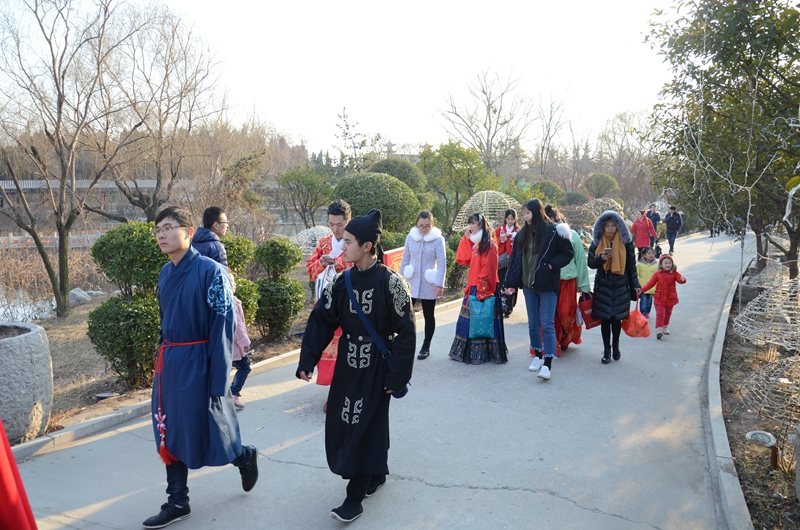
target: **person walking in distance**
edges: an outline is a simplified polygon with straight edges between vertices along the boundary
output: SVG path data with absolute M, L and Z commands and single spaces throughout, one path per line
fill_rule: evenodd
M 651 246 L 651 242 L 657 237 L 657 233 L 653 227 L 652 223 L 646 214 L 646 210 L 642 209 L 640 211 L 640 215 L 633 223 L 630 230 L 636 247 L 639 250 L 638 257 L 640 257 L 645 248 L 649 248 Z
M 328 464 L 332 472 L 348 480 L 345 501 L 331 511 L 331 516 L 342 522 L 351 522 L 363 514 L 363 498 L 373 495 L 385 482 L 388 471 L 389 428 L 389 397 L 404 397 L 412 373 L 416 339 L 415 322 L 408 283 L 401 276 L 385 266 L 378 259 L 377 253 L 382 227 L 380 210 L 372 210 L 367 215 L 354 218 L 347 224 L 344 235 L 344 257 L 353 267 L 341 273 L 329 284 L 311 312 L 302 342 L 296 377 L 309 381 L 324 349 L 339 326 L 343 332 L 329 396 L 325 424 L 325 445 Z
M 416 225 L 410 230 L 405 242 L 400 270 L 411 287 L 412 302 L 415 306 L 418 300 L 422 307 L 425 324 L 425 331 L 424 340 L 417 357 L 418 360 L 425 360 L 430 354 L 430 346 L 436 326 L 435 317 L 435 306 L 438 299 L 442 296 L 447 265 L 446 260 L 445 240 L 440 230 L 434 226 L 435 220 L 431 212 L 427 211 L 420 211 L 417 217 Z
M 241 391 L 251 370 L 249 355 L 251 351 L 251 341 L 248 335 L 244 312 L 242 303 L 234 294 L 233 299 L 234 304 L 235 326 L 232 361 L 233 366 L 236 370 L 231 387 L 231 392 L 234 405 L 237 410 L 243 409 L 244 405 L 241 401 Z M 228 274 L 231 285 L 232 292 L 236 293 L 236 284 L 234 274 L 229 269 Z
M 661 339 L 663 335 L 669 335 L 669 325 L 674 306 L 678 303 L 676 284 L 682 284 L 686 283 L 686 278 L 678 272 L 672 256 L 666 255 L 662 255 L 659 260 L 658 269 L 647 283 L 643 286 L 643 290 L 647 290 L 655 286 L 654 300 L 656 312 L 656 323 L 657 339 Z
M 667 239 L 669 244 L 669 253 L 671 256 L 674 252 L 674 246 L 675 240 L 682 226 L 682 220 L 681 216 L 677 211 L 677 206 L 669 206 L 669 213 L 665 216 L 664 221 L 666 228 Z
M 658 226 L 661 221 L 661 217 L 659 213 L 656 209 L 656 205 L 654 203 L 649 205 L 649 210 L 647 216 L 650 220 L 656 233 L 656 237 L 651 237 L 650 247 L 654 248 L 658 240 L 658 234 L 659 226 Z
M 205 256 L 227 267 L 228 266 L 226 250 L 220 238 L 227 234 L 229 223 L 226 212 L 220 207 L 212 206 L 205 209 L 202 220 L 204 225 L 197 229 L 191 245 L 203 256 Z
M 595 222 L 593 230 L 593 240 L 589 248 L 587 257 L 588 267 L 596 270 L 592 311 L 594 318 L 601 320 L 601 330 L 604 346 L 601 362 L 607 365 L 612 359 L 620 361 L 621 355 L 619 344 L 621 329 L 621 321 L 628 318 L 631 299 L 635 299 L 641 292 L 636 269 L 635 251 L 632 237 L 623 219 L 618 213 L 609 210 L 602 213 Z
M 512 251 L 514 239 L 520 228 L 517 222 L 517 212 L 513 209 L 506 209 L 504 217 L 504 223 L 495 229 L 495 239 L 498 245 L 498 270 L 501 289 L 501 297 L 504 318 L 509 318 L 516 304 L 517 296 L 516 290 L 512 295 L 507 295 L 504 290 L 505 284 L 505 280 Z
M 145 528 L 161 528 L 189 516 L 188 469 L 232 464 L 239 468 L 243 491 L 249 492 L 258 479 L 257 452 L 255 447 L 242 445 L 236 414 L 228 382 L 230 372 L 234 330 L 233 296 L 226 270 L 218 263 L 199 254 L 190 244 L 195 231 L 188 212 L 180 208 L 170 207 L 161 211 L 156 218 L 154 231 L 159 249 L 170 258 L 160 272 L 158 280 L 158 295 L 161 318 L 161 342 L 155 365 L 151 404 L 153 427 L 157 451 L 166 466 L 168 500 L 159 513 L 142 522 Z

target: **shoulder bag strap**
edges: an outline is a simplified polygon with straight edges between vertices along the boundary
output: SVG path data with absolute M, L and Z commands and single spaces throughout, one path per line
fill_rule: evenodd
M 362 324 L 367 331 L 378 348 L 382 356 L 386 361 L 390 356 L 390 351 L 385 344 L 364 314 L 360 304 L 356 298 L 353 290 L 350 275 L 351 269 L 347 269 L 344 273 L 346 288 L 351 304 L 355 310 Z

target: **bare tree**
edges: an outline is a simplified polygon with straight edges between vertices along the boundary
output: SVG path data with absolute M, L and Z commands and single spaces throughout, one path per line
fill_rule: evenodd
M 628 112 L 623 112 L 615 115 L 606 125 L 599 135 L 597 145 L 599 161 L 604 171 L 615 177 L 619 183 L 622 191 L 622 198 L 626 201 L 646 200 L 654 195 L 650 180 L 650 171 L 645 149 L 642 140 L 642 136 L 647 126 L 642 115 Z
M 528 100 L 516 94 L 516 80 L 501 81 L 498 75 L 487 72 L 478 75 L 477 84 L 468 86 L 471 100 L 462 105 L 450 94 L 446 108 L 442 115 L 447 122 L 445 128 L 453 138 L 478 151 L 485 166 L 497 175 L 499 167 L 507 160 L 517 146 L 522 143 L 530 126 L 534 123 L 535 119 L 531 104 Z
M 111 80 L 112 85 L 129 104 L 130 119 L 142 122 L 142 141 L 138 142 L 136 150 L 130 150 L 126 157 L 113 165 L 116 186 L 131 204 L 142 210 L 146 219 L 152 222 L 163 204 L 170 202 L 175 185 L 179 179 L 187 176 L 184 162 L 195 146 L 191 136 L 211 118 L 221 115 L 223 105 L 215 96 L 214 63 L 208 51 L 180 19 L 167 8 L 150 6 L 135 13 L 136 18 L 147 22 L 145 31 L 138 31 L 122 47 L 118 59 L 122 67 L 118 78 Z M 95 208 L 89 209 L 120 221 L 127 221 L 125 217 Z M 155 185 L 139 186 L 142 179 L 153 180 Z
M 45 267 L 55 298 L 57 315 L 66 316 L 69 312 L 70 278 L 68 264 L 71 229 L 84 212 L 87 199 L 100 181 L 111 169 L 120 154 L 138 140 L 142 121 L 121 119 L 130 108 L 132 102 L 115 97 L 119 91 L 111 85 L 120 73 L 115 59 L 121 49 L 147 23 L 131 17 L 111 0 L 97 0 L 89 6 L 61 0 L 28 0 L 20 3 L 17 11 L 4 11 L 0 24 L 0 93 L 5 101 L 0 113 L 2 161 L 14 185 L 16 196 L 13 200 L 3 189 L 3 205 L 0 212 L 31 236 Z M 40 221 L 32 202 L 42 195 L 58 238 L 56 263 L 48 252 L 42 235 Z M 33 192 L 22 182 L 27 179 L 39 179 L 43 188 Z
M 547 178 L 546 172 L 548 161 L 550 157 L 553 142 L 563 124 L 562 122 L 563 108 L 563 101 L 551 99 L 547 106 L 540 104 L 538 110 L 538 115 L 541 135 L 537 150 L 537 156 L 539 168 L 539 172 L 538 176 L 542 178 Z
M 569 135 L 569 144 L 563 148 L 567 153 L 568 164 L 561 180 L 562 184 L 567 191 L 572 191 L 577 190 L 583 180 L 591 173 L 592 163 L 591 151 L 588 135 L 580 137 L 576 135 L 571 122 L 568 123 Z

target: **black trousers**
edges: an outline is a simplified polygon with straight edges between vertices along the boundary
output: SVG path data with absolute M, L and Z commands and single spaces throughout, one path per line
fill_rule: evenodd
M 611 320 L 603 320 L 601 323 L 601 331 L 604 347 L 607 349 L 612 347 L 612 343 L 615 351 L 619 349 L 619 342 L 621 330 L 621 322 L 616 319 Z
M 189 503 L 188 488 L 188 467 L 182 462 L 178 461 L 166 466 L 167 482 L 167 487 L 166 492 L 168 496 L 168 503 L 174 506 L 184 506 Z M 231 463 L 238 467 L 247 463 L 251 457 L 252 453 L 252 449 L 248 446 L 243 445 L 241 453 Z
M 435 299 L 413 299 L 411 303 L 415 305 L 418 301 L 421 303 L 425 324 L 425 332 L 423 344 L 421 349 L 427 350 L 430 346 L 436 326 L 435 317 L 435 307 L 437 300 Z
M 372 480 L 386 479 L 384 475 L 379 475 L 359 474 L 350 479 L 347 486 L 347 499 L 360 502 L 365 498 L 367 490 Z

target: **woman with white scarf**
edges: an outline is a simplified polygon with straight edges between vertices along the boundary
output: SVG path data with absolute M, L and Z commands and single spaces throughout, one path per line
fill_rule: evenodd
M 444 279 L 447 266 L 445 248 L 445 241 L 440 230 L 434 226 L 435 219 L 430 211 L 421 211 L 417 217 L 416 225 L 411 229 L 406 239 L 400 268 L 401 272 L 408 282 L 411 288 L 413 303 L 421 302 L 425 324 L 425 337 L 417 358 L 422 361 L 430 355 L 429 349 L 436 325 L 435 320 L 435 306 L 437 299 L 442 296 L 444 285 Z

